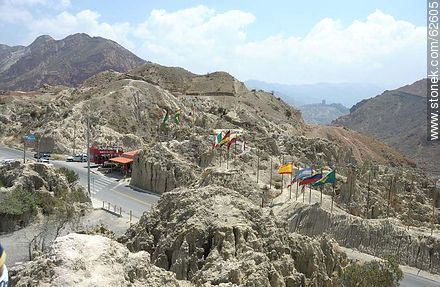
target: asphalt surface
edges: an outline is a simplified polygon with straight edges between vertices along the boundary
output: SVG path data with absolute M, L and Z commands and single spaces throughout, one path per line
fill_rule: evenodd
M 158 201 L 159 196 L 152 193 L 136 191 L 130 187 L 125 183 L 122 183 L 117 179 L 98 173 L 94 167 L 91 174 L 91 195 L 94 200 L 104 201 L 107 207 L 109 202 L 112 210 L 116 204 L 118 210 L 120 206 L 123 212 L 127 214 L 131 209 L 133 216 L 139 218 L 144 212 L 150 210 L 153 204 Z M 400 284 L 401 287 L 440 287 L 440 283 L 411 273 L 404 273 L 404 277 Z M 87 188 L 87 163 L 76 163 L 61 161 L 49 161 L 56 167 L 66 167 L 73 170 L 78 173 L 82 185 Z M 0 161 L 6 159 L 23 159 L 23 152 L 18 150 L 0 146 Z M 28 153 L 27 158 L 32 160 L 33 153 Z
M 91 196 L 95 202 L 104 202 L 105 207 L 108 207 L 108 203 L 113 211 L 115 204 L 118 213 L 121 207 L 123 213 L 128 214 L 131 210 L 133 216 L 138 218 L 141 217 L 144 212 L 150 210 L 153 204 L 157 202 L 160 197 L 156 194 L 144 191 L 139 191 L 132 188 L 125 182 L 117 178 L 101 174 L 96 168 L 91 168 Z M 50 163 L 57 167 L 66 167 L 78 173 L 80 179 L 80 183 L 87 189 L 87 163 L 70 162 L 50 160 Z M 18 150 L 0 146 L 0 160 L 11 159 L 23 159 L 23 152 Z M 29 152 L 25 155 L 28 160 L 33 160 L 33 152 Z

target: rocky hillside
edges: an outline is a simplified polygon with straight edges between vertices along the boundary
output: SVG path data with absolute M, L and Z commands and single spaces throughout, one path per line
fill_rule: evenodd
M 387 91 L 371 99 L 362 101 L 351 108 L 350 114 L 339 118 L 333 122 L 336 125 L 341 125 L 373 137 L 386 143 L 400 151 L 423 168 L 429 171 L 439 172 L 438 166 L 438 162 L 440 155 L 440 145 L 426 141 L 426 95 L 427 91 L 426 80 L 420 80 L 410 85 L 391 91 Z
M 55 40 L 47 35 L 38 37 L 35 41 L 28 46 L 19 46 L 11 47 L 4 45 L 0 45 L 0 90 L 34 90 L 39 88 L 46 84 L 51 85 L 55 85 L 76 86 L 91 76 L 103 71 L 110 70 L 121 72 L 126 72 L 146 62 L 115 42 L 99 37 L 91 37 L 86 34 L 75 34 L 60 40 Z

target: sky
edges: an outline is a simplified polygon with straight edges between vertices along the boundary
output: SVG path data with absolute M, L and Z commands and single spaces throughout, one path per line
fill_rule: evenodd
M 355 0 L 275 1 L 243 0 L 204 1 L 184 0 L 141 1 L 65 0 L 0 0 L 0 43 L 10 45 L 28 45 L 39 35 L 49 35 L 56 39 L 61 39 L 71 34 L 81 32 L 114 40 L 143 59 L 169 66 L 179 66 L 200 74 L 221 70 L 228 72 L 240 80 L 256 79 L 268 82 L 291 84 L 336 83 L 370 83 L 392 88 L 411 83 L 426 76 L 426 1 L 414 0 Z

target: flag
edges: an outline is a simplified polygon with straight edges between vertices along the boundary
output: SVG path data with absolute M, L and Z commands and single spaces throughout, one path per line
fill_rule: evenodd
M 279 167 L 278 172 L 280 174 L 292 174 L 293 170 L 293 163 L 290 163 L 283 165 Z
M 174 117 L 175 122 L 176 124 L 180 124 L 180 121 L 181 111 L 182 110 L 178 109 L 175 114 Z
M 221 132 L 220 132 L 215 136 L 214 140 L 213 147 L 218 147 L 223 137 L 223 133 Z
M 303 178 L 299 183 L 300 187 L 302 185 L 306 185 L 315 183 L 317 181 L 322 178 L 322 174 L 320 173 L 316 174 L 315 174 L 309 177 Z
M 230 149 L 230 146 L 235 143 L 236 143 L 237 139 L 238 138 L 234 137 L 232 138 L 231 138 L 229 142 L 227 144 L 227 148 Z
M 162 123 L 166 123 L 169 117 L 169 113 L 167 109 L 163 109 L 163 113 L 164 111 L 162 119 Z
M 312 168 L 310 167 L 306 167 L 306 168 L 298 170 L 295 174 L 295 177 L 297 180 L 300 179 L 311 176 L 312 174 Z
M 287 188 L 291 188 L 289 187 L 296 182 L 296 178 L 294 177 L 291 182 L 287 185 Z
M 335 183 L 336 179 L 336 174 L 334 169 L 333 171 L 332 171 L 328 173 L 322 178 L 314 183 L 312 186 L 319 186 L 328 183 Z
M 222 146 L 230 140 L 230 137 L 231 133 L 229 130 L 223 137 L 219 144 L 219 146 Z

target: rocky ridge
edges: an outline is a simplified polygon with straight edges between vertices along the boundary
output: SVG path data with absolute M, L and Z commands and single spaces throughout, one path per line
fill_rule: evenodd
M 0 90 L 25 90 L 23 91 L 35 90 L 42 87 L 46 84 L 53 85 L 75 86 L 80 84 L 86 79 L 100 72 L 108 70 L 112 70 L 120 72 L 126 72 L 146 62 L 130 52 L 115 42 L 99 37 L 91 37 L 86 34 L 73 34 L 61 40 L 55 40 L 49 36 L 45 35 L 39 37 L 27 47 L 21 46 L 10 47 L 5 45 L 1 45 L 0 50 Z

